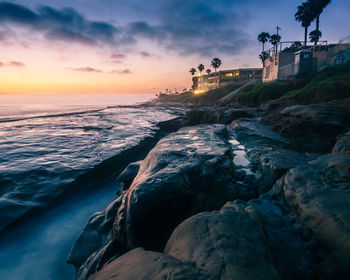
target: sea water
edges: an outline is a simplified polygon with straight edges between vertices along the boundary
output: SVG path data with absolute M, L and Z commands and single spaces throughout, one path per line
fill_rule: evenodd
M 126 149 L 136 145 L 145 137 L 154 135 L 157 130 L 156 123 L 177 117 L 178 111 L 173 109 L 134 105 L 151 98 L 149 95 L 0 95 L 0 223 L 4 227 L 17 217 L 34 207 L 44 205 L 53 200 L 63 187 L 95 166 Z M 65 260 L 71 247 L 90 215 L 105 208 L 116 196 L 116 185 L 106 185 L 87 195 L 76 194 L 34 218 L 29 218 L 0 236 L 0 279 L 37 279 L 74 279 L 74 267 L 66 264 Z

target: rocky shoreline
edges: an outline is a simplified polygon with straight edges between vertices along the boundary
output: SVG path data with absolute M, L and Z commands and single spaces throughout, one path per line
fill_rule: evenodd
M 327 106 L 295 105 L 284 108 L 273 106 L 255 109 L 229 108 L 195 108 L 188 112 L 186 117 L 173 121 L 170 130 L 175 131 L 163 137 L 142 161 L 136 161 L 118 172 L 118 179 L 123 186 L 119 197 L 104 210 L 91 216 L 72 249 L 67 261 L 77 268 L 77 279 L 232 279 L 331 279 L 336 275 L 337 279 L 347 279 L 350 272 L 349 264 L 350 256 L 350 157 L 349 148 L 350 112 L 344 106 Z

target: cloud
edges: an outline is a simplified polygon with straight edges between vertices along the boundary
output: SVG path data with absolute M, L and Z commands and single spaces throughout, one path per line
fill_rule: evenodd
M 119 21 L 123 23 L 118 26 L 102 21 L 91 21 L 74 9 L 70 8 L 57 9 L 47 6 L 43 6 L 37 9 L 30 9 L 22 5 L 5 2 L 0 2 L 0 23 L 10 23 L 27 27 L 34 31 L 42 33 L 49 42 L 54 40 L 96 46 L 107 44 L 114 46 L 139 45 L 140 41 L 148 40 L 166 49 L 182 55 L 220 56 L 222 54 L 235 55 L 241 52 L 252 43 L 245 31 L 244 27 L 248 25 L 250 18 L 244 11 L 243 4 L 238 1 L 226 0 L 205 1 L 201 0 L 190 0 L 186 1 L 180 0 L 150 0 L 146 3 L 138 0 L 131 0 L 127 2 L 109 3 L 108 10 L 120 8 L 134 16 L 129 18 L 139 18 L 144 20 L 127 21 L 126 19 Z M 110 57 L 119 63 L 124 57 L 117 53 L 115 57 Z M 246 2 L 256 3 L 252 0 L 246 0 Z M 91 15 L 98 12 L 90 10 Z M 145 51 L 142 57 L 148 57 Z M 66 6 L 69 1 L 62 1 Z
M 139 53 L 141 54 L 140 55 L 144 58 L 151 57 L 152 56 L 149 52 L 143 51 Z
M 65 41 L 70 43 L 75 42 L 84 44 L 93 45 L 100 43 L 113 43 L 118 30 L 116 27 L 106 22 L 94 21 L 90 21 L 73 9 L 67 8 L 59 10 L 47 6 L 43 6 L 34 11 L 29 9 L 24 6 L 7 2 L 0 2 L 0 23 L 10 23 L 18 25 L 22 25 L 30 28 L 35 31 L 42 32 L 47 39 Z
M 0 62 L 0 67 L 16 67 L 21 68 L 25 67 L 25 64 L 23 62 L 17 61 L 11 61 L 7 63 Z
M 237 2 L 225 0 L 210 1 L 194 0 L 185 1 L 177 0 L 170 0 L 168 1 L 156 2 L 159 4 L 157 13 L 160 15 L 156 24 L 145 21 L 140 21 L 129 23 L 125 28 L 126 32 L 138 39 L 147 39 L 155 41 L 167 49 L 171 50 L 183 55 L 193 54 L 206 55 L 228 54 L 232 55 L 240 53 L 249 43 L 248 36 L 244 31 L 243 27 L 248 24 L 249 18 L 241 10 Z
M 17 61 L 11 61 L 7 64 L 10 66 L 17 67 L 25 67 L 24 63 Z
M 113 70 L 108 73 L 112 74 L 130 74 L 133 72 L 129 69 L 125 69 L 123 70 Z
M 114 53 L 110 55 L 110 58 L 115 59 L 125 59 L 126 57 L 126 55 L 124 54 L 118 53 Z
M 101 73 L 104 71 L 90 67 L 82 67 L 80 68 L 67 68 L 70 70 L 82 72 L 95 73 Z

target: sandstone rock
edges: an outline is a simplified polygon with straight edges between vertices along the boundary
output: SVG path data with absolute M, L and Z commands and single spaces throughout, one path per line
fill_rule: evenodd
M 223 108 L 219 107 L 215 108 L 211 107 L 198 108 L 192 109 L 186 113 L 188 119 L 190 123 L 195 124 L 210 124 L 214 123 L 229 124 L 234 120 L 241 117 L 247 117 L 252 115 L 248 111 L 238 108 Z
M 91 280 L 134 280 L 138 279 L 147 280 L 211 280 L 217 279 L 205 271 L 197 268 L 193 264 L 182 262 L 172 257 L 157 252 L 145 251 L 141 248 L 137 248 L 127 253 L 105 265 L 102 269 L 91 278 Z
M 278 179 L 287 172 L 287 170 L 294 167 L 298 165 L 304 164 L 311 160 L 312 156 L 307 156 L 303 154 L 294 151 L 282 149 L 267 153 L 261 155 L 259 159 L 259 167 L 261 174 L 260 178 L 258 180 L 259 189 L 259 193 L 263 193 L 269 190 Z
M 321 151 L 328 151 L 334 144 L 336 136 L 344 132 L 348 125 L 346 123 L 346 112 L 340 111 L 325 107 L 313 105 L 295 105 L 283 109 L 280 113 L 268 115 L 269 116 L 264 117 L 264 121 L 272 125 L 276 129 L 281 132 L 282 135 L 300 138 L 310 142 L 309 148 L 319 149 Z M 317 145 L 313 144 L 317 142 Z
M 273 190 L 287 205 L 296 215 L 299 222 L 309 231 L 308 235 L 324 244 L 319 249 L 324 252 L 324 258 L 328 261 L 323 266 L 324 271 L 322 275 L 321 279 L 326 279 L 335 275 L 340 279 L 346 279 L 350 271 L 349 267 L 350 251 L 350 209 L 349 205 L 350 197 L 350 154 L 331 154 L 320 157 L 306 165 L 299 166 L 290 170 L 284 177 L 276 183 Z
M 350 131 L 345 134 L 338 137 L 337 140 L 337 141 L 333 148 L 332 153 L 350 153 Z
M 295 223 L 295 214 L 285 211 L 284 205 L 271 198 L 269 192 L 256 199 L 251 200 L 247 203 L 253 206 L 259 213 L 263 222 L 265 231 L 270 245 L 273 262 L 281 278 L 285 280 L 304 279 L 312 279 L 315 274 L 315 257 L 310 247 L 309 243 L 304 241 L 301 227 Z
M 122 173 L 118 176 L 117 181 L 121 182 L 122 190 L 127 190 L 130 186 L 133 180 L 136 176 L 139 170 L 142 161 L 138 161 L 136 162 L 130 163 Z
M 119 207 L 121 204 L 123 196 L 120 196 L 113 202 L 102 212 L 98 212 L 92 215 L 89 219 L 87 223 L 71 250 L 69 255 L 67 259 L 67 263 L 72 264 L 78 269 L 89 257 L 91 255 L 105 246 L 107 240 L 110 236 L 113 227 L 113 223 Z
M 206 270 L 215 276 L 215 279 L 225 280 L 233 279 L 237 280 L 242 279 L 279 279 L 279 276 L 271 262 L 271 258 L 262 222 L 259 215 L 253 207 L 249 206 L 245 203 L 236 201 L 237 202 L 229 202 L 219 211 L 200 213 L 186 220 L 178 226 L 172 234 L 166 246 L 164 252 L 180 260 L 194 262 L 197 266 Z
M 227 131 L 225 125 L 201 125 L 197 126 L 184 128 L 162 139 L 148 155 L 141 165 L 139 172 L 127 193 L 118 212 L 114 227 L 114 239 L 130 248 L 142 247 L 148 250 L 162 250 L 171 233 L 176 226 L 186 218 L 192 215 L 205 210 L 219 209 L 229 198 L 225 196 L 227 185 L 231 178 L 232 166 L 232 156 L 230 145 L 227 140 Z

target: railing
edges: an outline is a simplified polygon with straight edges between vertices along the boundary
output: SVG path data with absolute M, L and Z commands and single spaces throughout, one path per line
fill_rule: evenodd
M 270 57 L 271 55 L 277 54 L 281 52 L 285 49 L 283 48 L 290 47 L 293 43 L 298 42 L 299 42 L 303 45 L 298 49 L 305 49 L 303 41 L 284 41 L 277 44 L 277 53 L 276 52 L 276 47 L 272 46 L 271 48 L 266 51 Z M 318 41 L 316 48 L 319 47 L 325 46 L 326 48 L 328 45 L 328 41 L 324 40 L 320 40 L 322 41 Z M 315 47 L 313 42 L 309 41 L 307 41 L 307 45 L 308 43 L 310 44 L 306 46 L 306 49 L 314 49 Z M 313 45 L 310 45 L 311 44 Z

